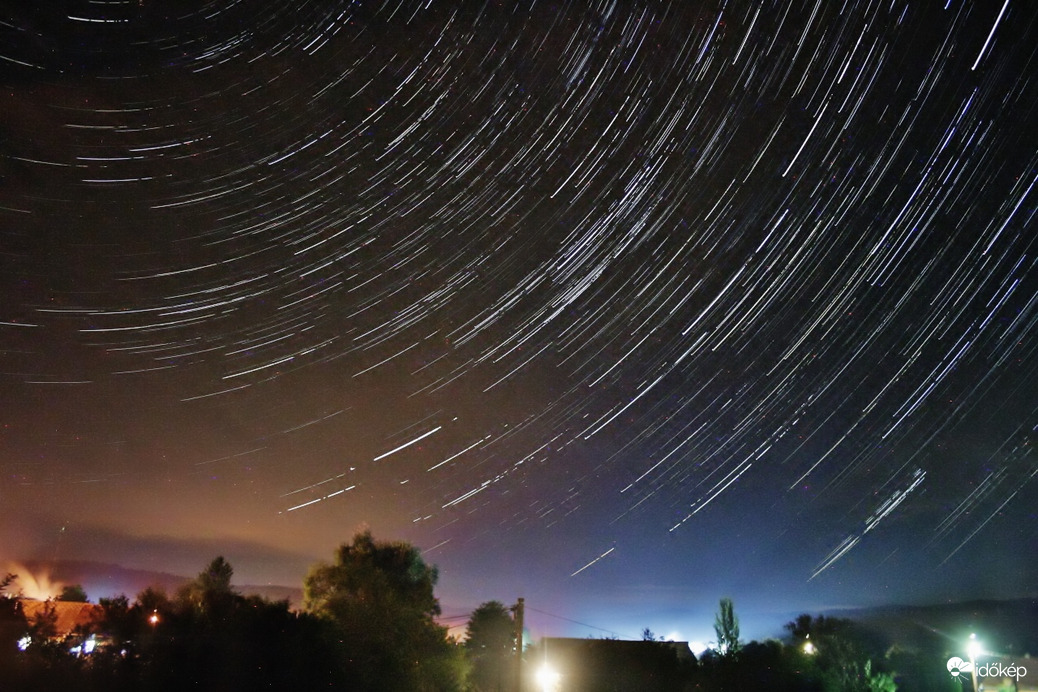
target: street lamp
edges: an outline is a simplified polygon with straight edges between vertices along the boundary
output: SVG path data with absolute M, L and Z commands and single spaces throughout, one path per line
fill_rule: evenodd
M 536 678 L 541 687 L 544 692 L 556 692 L 562 675 L 545 663 L 537 673 Z
M 982 648 L 980 643 L 977 639 L 975 633 L 971 633 L 967 649 L 970 661 L 970 665 L 974 692 L 978 692 L 978 679 L 976 667 L 976 659 L 982 652 Z

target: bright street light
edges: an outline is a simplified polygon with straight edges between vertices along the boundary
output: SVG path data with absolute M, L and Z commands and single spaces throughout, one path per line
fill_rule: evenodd
M 561 675 L 545 663 L 537 672 L 535 676 L 540 687 L 543 692 L 555 692 L 558 688 Z
M 972 680 L 974 692 L 979 691 L 976 667 L 976 658 L 982 654 L 982 648 L 980 643 L 977 639 L 975 633 L 971 633 L 969 642 L 967 648 L 968 654 L 970 659 Z
M 977 639 L 975 633 L 971 633 L 968 647 L 968 651 L 971 661 L 982 653 L 982 648 L 980 643 Z

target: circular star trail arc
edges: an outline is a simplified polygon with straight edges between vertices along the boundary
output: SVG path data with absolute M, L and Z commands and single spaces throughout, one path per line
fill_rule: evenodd
M 803 579 L 817 579 L 895 522 L 909 525 L 908 543 L 947 561 L 1015 504 L 1034 497 L 1036 290 L 1035 14 L 1026 4 L 913 4 L 808 3 L 386 3 L 304 2 L 288 10 L 235 3 L 189 3 L 167 14 L 145 3 L 71 3 L 68 10 L 22 10 L 4 23 L 0 215 L 5 263 L 1 328 L 6 492 L 52 483 L 91 481 L 149 487 L 202 474 L 260 514 L 312 523 L 370 521 L 445 551 L 480 535 L 506 536 L 537 528 L 561 547 L 564 574 L 592 575 L 626 524 L 679 537 L 707 513 L 739 514 L 746 502 L 792 504 L 794 515 L 825 516 Z

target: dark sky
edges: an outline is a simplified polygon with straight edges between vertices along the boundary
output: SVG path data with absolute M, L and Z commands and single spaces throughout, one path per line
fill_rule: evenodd
M 441 571 L 440 595 L 448 614 L 523 595 L 544 631 L 595 634 L 555 615 L 632 636 L 643 627 L 705 639 L 718 598 L 731 595 L 750 623 L 822 607 L 1034 594 L 1037 553 L 1038 241 L 1038 13 L 1033 3 L 781 2 L 642 3 L 110 2 L 65 1 L 39 10 L 4 1 L 0 37 L 0 559 L 91 559 L 192 575 L 217 552 L 228 556 L 240 582 L 299 584 L 307 566 L 366 525 L 379 537 L 412 540 Z

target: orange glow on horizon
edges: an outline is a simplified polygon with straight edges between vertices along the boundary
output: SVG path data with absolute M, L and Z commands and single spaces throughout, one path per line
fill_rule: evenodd
M 36 575 L 23 564 L 12 562 L 7 562 L 4 568 L 4 573 L 12 573 L 16 575 L 16 579 L 9 588 L 9 593 L 27 598 L 38 600 L 45 600 L 56 598 L 60 593 L 64 584 L 57 580 L 52 579 L 49 571 L 45 568 Z

